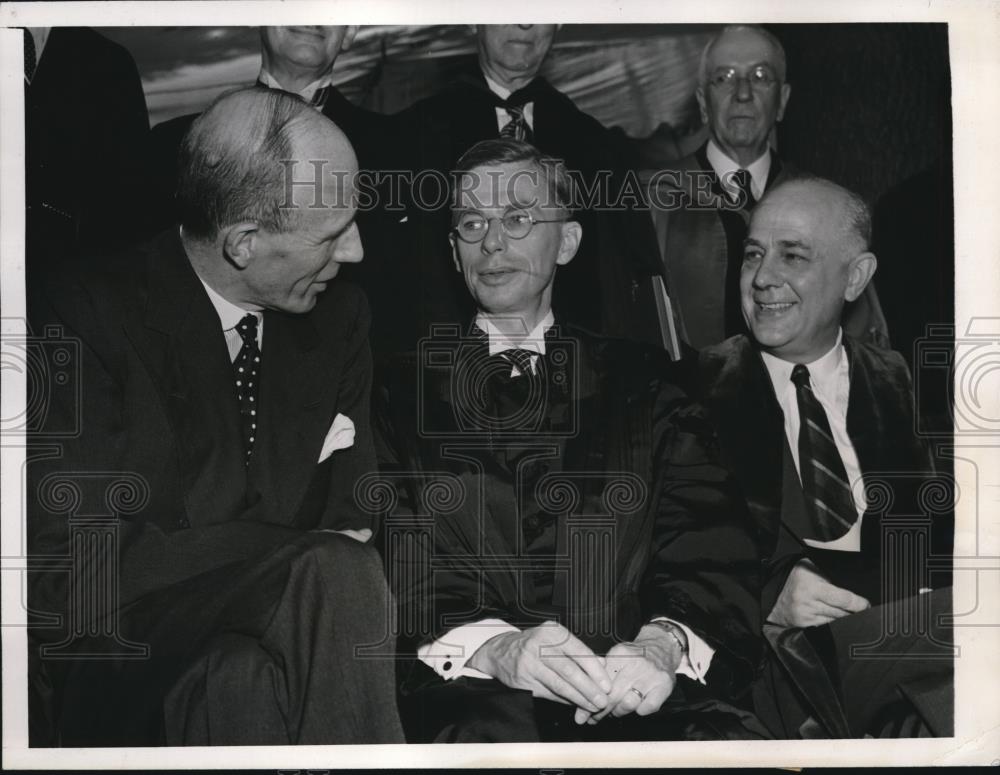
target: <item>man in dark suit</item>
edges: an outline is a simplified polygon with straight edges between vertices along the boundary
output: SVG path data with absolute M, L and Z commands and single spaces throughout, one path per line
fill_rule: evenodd
M 25 29 L 26 270 L 29 284 L 42 277 L 58 263 L 82 248 L 114 247 L 141 233 L 141 210 L 134 192 L 145 186 L 145 150 L 149 128 L 145 99 L 136 67 L 128 51 L 89 28 L 58 27 Z
M 765 733 L 750 715 L 716 699 L 736 700 L 752 678 L 757 664 L 757 560 L 746 514 L 731 483 L 711 454 L 712 436 L 700 412 L 671 381 L 666 353 L 639 343 L 601 338 L 553 316 L 552 293 L 556 268 L 574 259 L 583 231 L 570 214 L 572 187 L 564 165 L 520 140 L 481 141 L 461 158 L 451 238 L 455 263 L 478 309 L 469 338 L 441 330 L 415 355 L 395 361 L 380 383 L 380 425 L 386 439 L 381 476 L 397 485 L 402 507 L 387 523 L 386 544 L 408 642 L 418 658 L 403 682 L 403 715 L 411 741 L 534 741 L 746 736 Z M 697 699 L 705 702 L 703 715 L 691 709 Z
M 708 126 L 710 139 L 690 156 L 678 160 L 671 169 L 645 171 L 653 222 L 682 339 L 697 350 L 745 330 L 740 308 L 739 270 L 749 214 L 763 193 L 797 172 L 769 146 L 775 126 L 781 121 L 792 91 L 786 77 L 785 53 L 778 38 L 763 28 L 742 25 L 725 27 L 703 50 L 696 94 L 703 122 Z M 844 323 L 847 333 L 886 345 L 885 323 L 871 285 L 860 298 L 849 305 Z
M 868 250 L 871 217 L 860 198 L 827 180 L 812 178 L 787 182 L 772 189 L 753 211 L 740 279 L 742 311 L 750 331 L 702 351 L 698 363 L 700 398 L 715 418 L 724 460 L 743 487 L 766 557 L 762 605 L 775 658 L 755 689 L 756 710 L 780 737 L 946 734 L 951 730 L 951 650 L 939 616 L 950 612 L 949 562 L 951 523 L 950 480 L 935 476 L 925 444 L 916 436 L 910 375 L 901 356 L 848 337 L 841 327 L 842 306 L 861 295 L 875 273 L 876 257 Z M 911 626 L 915 616 L 926 617 L 927 631 Z
M 30 605 L 37 617 L 31 632 L 35 719 L 33 741 L 64 745 L 363 743 L 401 741 L 390 660 L 362 658 L 362 647 L 384 639 L 386 589 L 376 552 L 364 544 L 375 526 L 353 506 L 353 483 L 375 466 L 368 419 L 371 361 L 366 339 L 369 315 L 361 293 L 332 282 L 340 267 L 362 259 L 350 178 L 358 166 L 345 135 L 304 101 L 281 91 L 249 88 L 222 96 L 194 123 L 181 148 L 179 195 L 182 223 L 143 246 L 76 272 L 60 273 L 32 304 L 32 325 L 56 323 L 79 353 L 80 391 L 48 407 L 47 423 L 35 442 L 57 441 L 56 455 L 33 463 L 29 470 Z M 317 158 L 327 161 L 322 180 L 295 172 Z
M 586 113 L 538 74 L 552 44 L 557 25 L 515 25 L 481 25 L 475 28 L 478 59 L 442 90 L 398 115 L 410 145 L 408 168 L 418 175 L 434 172 L 448 176 L 463 153 L 478 141 L 505 136 L 526 140 L 545 153 L 565 160 L 570 170 L 578 173 L 590 199 L 577 212 L 585 234 L 574 262 L 560 268 L 552 305 L 562 318 L 608 335 L 660 343 L 660 336 L 650 278 L 661 274 L 653 234 L 644 215 L 631 209 L 641 198 L 641 191 L 625 188 L 625 171 L 633 166 L 625 142 Z M 450 216 L 446 191 L 427 178 L 417 178 L 409 224 L 413 232 L 411 243 L 417 254 L 412 271 L 421 324 L 419 336 L 426 335 L 430 324 L 465 322 L 473 312 L 465 288 L 450 269 L 450 255 L 444 238 Z M 618 201 L 623 186 L 627 194 Z

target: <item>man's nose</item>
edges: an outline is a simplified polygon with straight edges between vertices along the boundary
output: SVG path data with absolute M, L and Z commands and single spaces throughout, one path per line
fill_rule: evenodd
M 498 251 L 504 249 L 506 236 L 503 232 L 502 221 L 500 218 L 491 218 L 487 220 L 487 231 L 481 243 L 481 250 L 485 253 L 490 254 Z
M 339 263 L 355 263 L 359 262 L 363 259 L 364 255 L 363 247 L 359 231 L 356 223 L 352 223 L 349 229 L 341 238 L 341 243 L 338 247 L 336 259 Z
M 736 75 L 736 86 L 735 97 L 740 101 L 750 101 L 753 97 L 753 91 L 751 86 L 749 77 Z
M 756 269 L 753 276 L 753 286 L 758 289 L 762 289 L 779 286 L 784 283 L 781 275 L 779 262 L 774 258 L 769 255 L 765 255 Z

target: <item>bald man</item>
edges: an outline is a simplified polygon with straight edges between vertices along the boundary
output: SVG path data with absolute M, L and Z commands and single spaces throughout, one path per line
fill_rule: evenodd
M 646 171 L 650 210 L 682 339 L 697 350 L 717 343 L 745 329 L 740 307 L 739 279 L 743 245 L 751 212 L 766 191 L 797 173 L 772 147 L 772 138 L 788 106 L 792 90 L 786 79 L 786 56 L 780 41 L 764 27 L 733 25 L 723 28 L 703 49 L 695 95 L 710 138 L 693 154 L 672 164 L 669 169 Z M 860 297 L 845 305 L 844 330 L 863 340 L 887 344 L 886 325 L 871 284 Z
M 375 526 L 353 506 L 354 481 L 375 468 L 369 422 L 371 362 L 367 341 L 369 314 L 361 292 L 335 281 L 340 268 L 363 259 L 350 177 L 358 168 L 350 143 L 336 126 L 295 95 L 256 87 L 225 94 L 195 121 L 180 151 L 180 224 L 141 247 L 99 263 L 103 270 L 60 273 L 31 308 L 33 324 L 56 323 L 81 354 L 79 400 L 53 400 L 43 431 L 62 453 L 29 469 L 29 552 L 48 561 L 47 571 L 30 574 L 31 608 L 68 617 L 70 631 L 57 620 L 33 629 L 33 742 L 72 745 L 368 743 L 402 741 L 395 709 L 392 661 L 357 658 L 359 647 L 383 642 L 388 595 L 375 550 L 365 545 Z M 110 547 L 105 554 L 79 551 L 98 531 Z M 83 600 L 96 582 L 115 592 L 111 597 Z M 55 496 L 68 487 L 79 495 L 73 504 Z M 317 182 L 311 159 L 328 160 Z
M 862 199 L 827 179 L 805 178 L 787 181 L 768 192 L 752 214 L 740 274 L 741 306 L 750 335 L 738 335 L 701 352 L 698 367 L 701 398 L 715 419 L 724 460 L 742 485 L 760 537 L 764 567 L 762 610 L 766 617 L 765 633 L 777 659 L 758 686 L 756 711 L 778 737 L 899 735 L 905 730 L 950 734 L 950 649 L 933 645 L 949 640 L 932 615 L 950 609 L 950 581 L 940 555 L 950 546 L 951 517 L 949 497 L 936 507 L 926 495 L 926 485 L 948 489 L 950 482 L 934 474 L 925 444 L 916 437 L 911 379 L 902 356 L 845 336 L 841 326 L 842 308 L 865 291 L 877 267 L 876 257 L 869 251 L 870 215 Z M 901 637 L 898 618 L 903 611 L 927 615 L 931 630 Z M 810 706 L 792 710 L 804 685 L 810 687 Z M 921 705 L 917 699 L 929 687 L 934 690 L 932 702 Z M 920 720 L 913 725 L 895 724 L 911 712 Z M 804 677 L 796 670 L 805 663 L 817 668 Z M 868 646 L 867 655 L 852 654 L 851 646 Z M 886 710 L 890 705 L 909 699 L 904 709 Z

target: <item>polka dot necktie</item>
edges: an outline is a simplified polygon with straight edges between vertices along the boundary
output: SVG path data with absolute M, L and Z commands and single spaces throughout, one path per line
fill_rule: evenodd
M 827 415 L 812 390 L 809 371 L 804 365 L 797 364 L 792 371 L 791 380 L 795 384 L 800 421 L 799 442 L 799 470 L 804 496 L 812 517 L 811 524 L 814 535 L 808 537 L 824 541 L 832 541 L 844 535 L 858 518 L 846 471 L 832 434 Z
M 246 314 L 235 327 L 244 342 L 234 362 L 235 382 L 239 404 L 243 439 L 245 450 L 245 464 L 249 464 L 257 427 L 257 390 L 261 359 L 261 352 L 257 343 L 258 318 L 252 314 Z

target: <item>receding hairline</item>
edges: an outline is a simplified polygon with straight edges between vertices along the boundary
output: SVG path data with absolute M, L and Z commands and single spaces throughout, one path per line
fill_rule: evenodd
M 838 236 L 852 241 L 852 246 L 844 245 L 844 252 L 856 255 L 869 250 L 871 237 L 871 215 L 869 207 L 861 196 L 847 188 L 827 179 L 818 177 L 802 177 L 783 182 L 767 192 L 757 207 L 775 207 L 781 197 L 788 197 L 791 201 L 803 203 L 808 200 L 801 195 L 802 191 L 814 194 L 824 194 L 828 197 L 827 201 L 816 204 L 816 209 L 828 213 L 831 207 L 836 207 L 839 215 Z M 796 189 L 801 193 L 795 195 Z
M 727 25 L 716 34 L 703 48 L 700 60 L 698 74 L 698 82 L 700 87 L 704 87 L 707 81 L 708 60 L 717 45 L 725 36 L 737 33 L 752 33 L 766 41 L 772 50 L 776 70 L 781 82 L 786 81 L 787 71 L 787 64 L 785 51 L 780 41 L 775 35 L 765 28 L 755 25 L 738 24 L 736 25 Z

